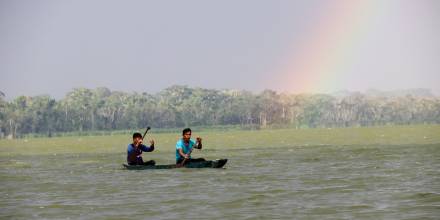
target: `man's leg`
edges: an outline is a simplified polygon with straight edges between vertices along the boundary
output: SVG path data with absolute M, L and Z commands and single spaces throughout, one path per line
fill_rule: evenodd
M 178 158 L 180 159 L 176 160 L 176 164 L 181 164 L 183 162 L 184 158 Z
M 176 161 L 176 165 L 185 165 L 189 163 L 198 162 L 202 162 L 207 161 L 203 158 L 191 158 L 185 161 L 185 164 L 182 164 L 182 163 L 184 159 L 182 158 L 180 158 Z
M 151 161 L 147 161 L 143 163 L 143 165 L 152 166 L 154 166 L 156 164 L 154 160 L 149 160 Z
M 136 165 L 143 165 L 144 163 L 142 157 L 140 157 L 140 156 L 136 158 Z
M 191 162 L 202 162 L 207 161 L 203 158 L 192 158 L 188 161 Z

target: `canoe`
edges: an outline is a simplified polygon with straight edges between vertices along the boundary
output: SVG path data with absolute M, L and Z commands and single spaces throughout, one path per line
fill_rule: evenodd
M 185 164 L 184 168 L 221 168 L 227 163 L 227 159 L 217 159 L 215 160 L 206 161 L 198 162 L 192 162 Z M 178 168 L 176 164 L 158 165 L 153 165 L 155 166 L 149 165 L 131 165 L 123 164 L 123 166 L 127 169 L 132 170 L 136 170 L 157 169 L 169 169 Z

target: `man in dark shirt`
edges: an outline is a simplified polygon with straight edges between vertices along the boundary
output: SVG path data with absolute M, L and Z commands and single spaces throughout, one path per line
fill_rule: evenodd
M 133 143 L 129 144 L 127 148 L 127 163 L 130 165 L 150 165 L 154 166 L 156 161 L 152 160 L 145 162 L 143 161 L 142 156 L 141 157 L 142 152 L 150 152 L 154 151 L 154 140 L 150 139 L 150 147 L 148 147 L 142 144 L 143 143 L 143 139 L 141 134 L 139 133 L 134 133 L 133 136 Z

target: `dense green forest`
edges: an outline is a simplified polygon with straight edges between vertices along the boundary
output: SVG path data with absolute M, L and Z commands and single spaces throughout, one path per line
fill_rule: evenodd
M 257 94 L 246 91 L 230 90 L 218 90 L 198 88 L 192 88 L 184 86 L 172 86 L 155 94 L 112 91 L 106 88 L 89 89 L 83 88 L 75 89 L 59 100 L 46 96 L 21 96 L 9 101 L 5 99 L 4 94 L 0 92 L 0 137 L 8 137 L 13 138 L 32 133 L 50 135 L 55 132 L 80 132 L 102 130 L 118 130 L 144 128 L 148 125 L 158 128 L 172 128 L 188 126 L 207 126 L 234 125 L 246 128 L 259 128 L 279 126 L 300 128 L 309 127 L 336 127 L 365 126 L 401 124 L 435 124 L 440 123 L 440 98 L 432 95 L 389 95 L 353 93 L 328 95 L 324 94 L 288 94 L 267 90 Z

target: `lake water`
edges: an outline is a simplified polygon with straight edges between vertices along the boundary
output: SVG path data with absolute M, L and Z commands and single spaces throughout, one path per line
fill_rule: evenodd
M 13 156 L 0 158 L 1 169 L 0 173 L 1 185 L 0 219 L 148 219 L 343 219 L 440 219 L 440 144 L 433 145 L 383 146 L 320 146 L 253 148 L 248 148 L 221 150 L 205 150 L 203 154 L 207 159 L 228 158 L 229 160 L 224 169 L 185 169 L 132 171 L 123 169 L 121 165 L 125 158 L 122 152 L 118 154 L 72 154 L 29 156 Z M 163 163 L 173 162 L 174 152 L 158 152 L 144 155 Z

